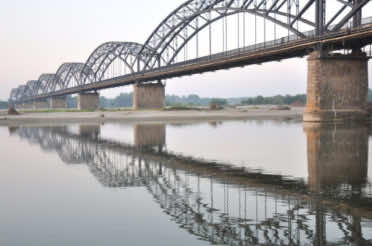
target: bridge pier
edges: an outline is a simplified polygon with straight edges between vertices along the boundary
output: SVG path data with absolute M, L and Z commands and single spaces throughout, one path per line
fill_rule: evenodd
M 306 122 L 318 122 L 354 120 L 366 120 L 368 115 L 367 110 L 368 78 L 368 61 L 365 54 L 359 51 L 349 55 L 336 55 L 323 57 L 319 51 L 315 51 L 309 55 L 308 62 L 307 100 L 307 104 L 303 119 Z
M 134 85 L 133 88 L 133 109 L 135 110 L 146 109 L 163 109 L 164 107 L 165 95 L 165 87 L 162 83 L 158 82 L 160 83 L 142 84 Z
M 32 106 L 34 110 L 41 109 L 49 109 L 49 104 L 47 100 L 37 100 L 33 102 L 33 106 Z
M 78 109 L 81 110 L 95 110 L 99 109 L 99 93 L 95 92 L 93 93 L 80 93 L 78 96 Z
M 50 108 L 53 109 L 63 109 L 67 108 L 67 101 L 66 96 L 61 96 L 59 97 L 51 97 L 50 102 Z

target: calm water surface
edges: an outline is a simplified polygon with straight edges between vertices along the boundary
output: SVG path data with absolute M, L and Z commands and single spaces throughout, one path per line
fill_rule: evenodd
M 0 127 L 1 162 L 0 167 L 0 245 L 235 245 L 372 245 L 372 168 L 369 154 L 372 149 L 369 135 L 371 130 L 364 126 L 317 125 L 266 121 L 237 121 L 187 124 L 124 124 L 45 126 Z

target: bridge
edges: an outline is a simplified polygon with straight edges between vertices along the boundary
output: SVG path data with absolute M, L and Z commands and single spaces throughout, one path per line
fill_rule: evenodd
M 225 245 L 371 245 L 372 219 L 372 187 L 366 176 L 368 164 L 368 129 L 364 126 L 353 128 L 327 128 L 309 125 L 304 127 L 308 137 L 308 159 L 309 181 L 290 179 L 280 175 L 267 174 L 222 163 L 214 163 L 173 154 L 166 149 L 164 125 L 145 125 L 134 125 L 134 143 L 130 144 L 122 140 L 114 140 L 102 137 L 99 125 L 80 126 L 78 134 L 67 127 L 21 127 L 9 128 L 11 135 L 17 135 L 33 144 L 37 144 L 45 151 L 58 153 L 62 161 L 68 165 L 87 165 L 90 171 L 102 185 L 111 189 L 128 187 L 145 187 L 159 205 L 163 212 L 169 215 L 170 219 L 180 227 L 197 238 L 214 244 Z M 324 148 L 318 144 L 321 142 L 329 148 Z M 332 141 L 341 137 L 344 141 Z M 328 158 L 336 155 L 340 158 Z
M 372 43 L 372 17 L 364 17 L 363 10 L 369 7 L 370 0 L 193 0 L 189 0 L 170 13 L 157 27 L 143 44 L 132 42 L 108 42 L 101 45 L 91 54 L 85 63 L 63 63 L 55 73 L 42 74 L 38 79 L 30 81 L 10 91 L 9 105 L 21 108 L 66 108 L 66 95 L 78 94 L 78 109 L 97 109 L 99 105 L 99 90 L 121 86 L 134 85 L 133 109 L 164 107 L 165 88 L 163 81 L 166 79 L 229 68 L 299 57 L 308 56 L 307 107 L 304 117 L 304 121 L 330 121 L 350 119 L 363 119 L 367 118 L 368 62 L 372 52 L 364 52 Z M 233 25 L 229 24 L 236 17 Z

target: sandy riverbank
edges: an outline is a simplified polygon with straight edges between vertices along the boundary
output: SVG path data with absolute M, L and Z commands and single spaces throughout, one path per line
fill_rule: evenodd
M 112 121 L 133 122 L 147 122 L 152 121 L 173 122 L 196 121 L 236 120 L 302 120 L 302 116 L 304 109 L 296 107 L 289 110 L 276 110 L 268 106 L 264 107 L 253 107 L 231 108 L 220 110 L 177 110 L 171 111 L 165 110 L 143 111 L 114 111 L 78 112 L 27 112 L 17 116 L 9 115 L 4 111 L 0 112 L 0 125 L 30 123 L 55 123 L 92 122 L 108 122 Z

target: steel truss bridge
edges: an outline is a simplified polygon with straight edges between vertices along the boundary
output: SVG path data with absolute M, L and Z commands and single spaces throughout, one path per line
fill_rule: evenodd
M 168 152 L 164 146 L 137 146 L 100 137 L 99 125 L 95 128 L 90 126 L 84 134 L 74 133 L 67 127 L 50 127 L 44 128 L 30 127 L 10 128 L 10 132 L 34 144 L 40 145 L 43 150 L 50 152 L 57 152 L 64 163 L 71 165 L 86 164 L 91 172 L 103 186 L 112 188 L 135 187 L 144 186 L 152 195 L 164 213 L 168 214 L 172 220 L 185 230 L 199 239 L 222 245 L 372 245 L 371 238 L 363 238 L 372 232 L 372 221 L 359 215 L 371 213 L 372 186 L 363 181 L 359 184 L 336 184 L 329 196 L 321 191 L 310 193 L 304 182 L 299 180 L 286 180 L 283 176 L 263 174 L 219 163 L 209 163 L 205 161 L 198 161 L 188 157 L 177 156 Z M 323 201 L 339 206 L 340 202 L 346 207 L 352 203 L 354 208 L 364 204 L 367 209 L 354 214 L 352 209 L 343 211 L 325 208 Z M 330 228 L 333 241 L 327 241 L 327 228 Z
M 146 83 L 181 76 L 284 59 L 305 56 L 314 50 L 338 51 L 349 52 L 364 48 L 372 43 L 372 19 L 362 16 L 363 10 L 369 7 L 370 0 L 209 0 L 188 0 L 168 15 L 157 27 L 143 44 L 132 42 L 107 42 L 95 49 L 85 63 L 63 63 L 55 73 L 42 74 L 38 79 L 29 81 L 25 84 L 11 90 L 9 101 L 12 105 L 37 100 L 44 100 L 52 97 L 98 90 L 133 84 Z M 228 25 L 233 21 L 234 25 Z

